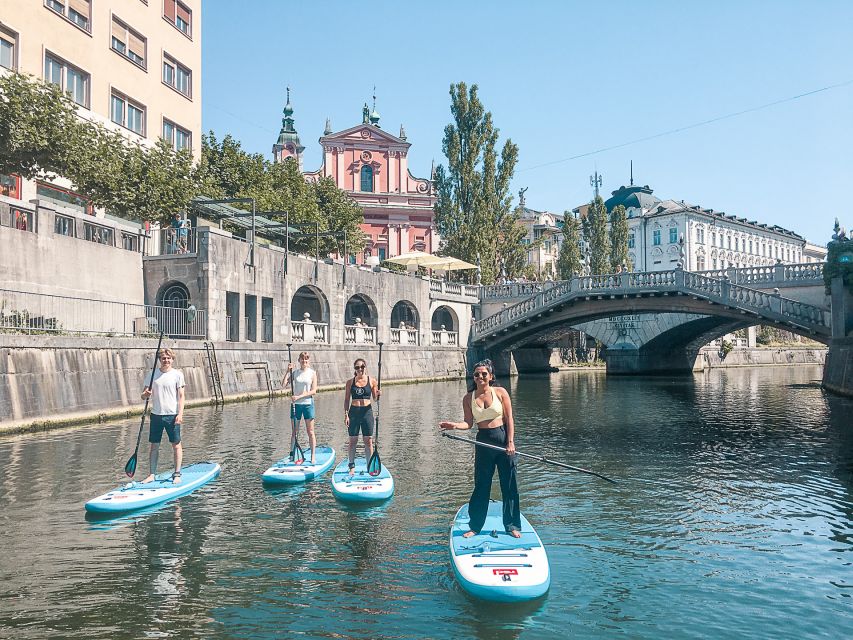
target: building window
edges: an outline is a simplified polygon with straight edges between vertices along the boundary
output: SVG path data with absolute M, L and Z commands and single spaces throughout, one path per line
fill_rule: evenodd
M 17 34 L 0 26 L 0 66 L 14 71 L 17 67 Z
M 79 105 L 88 108 L 89 104 L 89 89 L 90 77 L 88 73 L 76 68 L 52 54 L 45 53 L 44 76 L 45 81 L 58 86 L 69 95 L 72 100 Z
M 38 198 L 57 205 L 72 208 L 82 213 L 93 214 L 94 210 L 90 200 L 75 193 L 69 190 L 58 187 L 49 183 L 37 182 L 37 194 Z
M 115 17 L 112 17 L 112 27 L 111 48 L 120 54 L 144 69 L 146 68 L 146 49 L 147 41 L 145 37 L 131 29 L 126 25 Z
M 634 248 L 635 246 L 635 236 L 632 232 L 628 237 L 628 248 Z
M 175 150 L 187 149 L 191 149 L 191 133 L 187 130 L 169 121 L 164 119 L 163 124 L 163 138 L 170 143 Z
M 672 243 L 676 243 L 678 240 L 678 232 L 677 228 L 670 228 L 669 231 L 669 242 Z
M 653 245 L 660 245 L 661 243 L 661 231 L 659 230 L 654 230 L 653 235 Z
M 145 136 L 145 107 L 128 99 L 126 96 L 113 92 L 111 96 L 111 120 L 115 123 L 124 127 L 142 136 Z
M 113 229 L 90 223 L 84 222 L 84 239 L 101 244 L 114 245 L 113 236 Z
M 363 165 L 360 172 L 361 180 L 361 192 L 374 192 L 373 175 L 373 168 L 369 165 Z
M 191 70 L 177 62 L 174 58 L 164 53 L 163 72 L 163 82 L 188 98 L 192 98 L 192 74 Z
M 730 251 L 732 247 L 731 236 L 727 236 L 727 247 Z
M 122 240 L 122 245 L 123 249 L 130 251 L 137 252 L 139 244 L 139 237 L 133 234 L 122 232 L 121 236 Z
M 186 5 L 176 0 L 165 0 L 164 5 L 164 18 L 190 38 L 192 35 L 192 12 Z
M 378 250 L 378 255 L 380 262 L 384 261 L 386 258 L 386 248 L 384 247 L 379 247 Z
M 11 211 L 15 228 L 22 231 L 35 232 L 33 212 L 22 209 L 12 208 Z
M 55 214 L 54 234 L 58 235 L 74 237 L 75 222 L 74 218 L 59 214 Z
M 91 13 L 90 0 L 44 0 L 44 6 L 45 6 L 66 18 L 74 24 L 87 32 L 91 32 L 91 26 L 90 19 Z
M 21 176 L 0 174 L 0 194 L 11 198 L 20 199 L 21 187 Z

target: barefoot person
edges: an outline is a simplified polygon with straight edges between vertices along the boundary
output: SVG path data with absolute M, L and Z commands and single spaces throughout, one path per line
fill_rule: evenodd
M 469 502 L 469 530 L 463 537 L 470 537 L 479 533 L 486 520 L 493 476 L 496 466 L 498 471 L 503 501 L 503 526 L 510 535 L 519 538 L 521 525 L 519 499 L 516 477 L 516 461 L 514 439 L 514 427 L 511 401 L 506 389 L 493 385 L 494 375 L 491 360 L 484 360 L 474 365 L 472 389 L 463 398 L 464 422 L 441 421 L 438 426 L 444 430 L 465 430 L 477 426 L 476 441 L 505 448 L 506 453 L 483 447 L 475 447 L 474 480 L 474 489 Z
M 377 385 L 376 379 L 371 379 L 366 372 L 366 363 L 364 359 L 360 358 L 354 361 L 354 376 L 347 382 L 344 402 L 345 422 L 348 428 L 349 442 L 349 474 L 354 475 L 354 462 L 359 432 L 362 433 L 365 451 L 365 459 L 369 460 L 373 452 L 374 420 L 372 409 L 372 398 L 379 399 L 381 393 Z
M 142 399 L 152 398 L 152 409 L 150 419 L 150 431 L 149 435 L 150 451 L 149 458 L 150 474 L 142 483 L 154 482 L 159 456 L 159 449 L 164 429 L 173 448 L 175 468 L 172 478 L 173 483 L 180 483 L 182 459 L 181 428 L 185 395 L 184 391 L 185 383 L 183 373 L 179 370 L 173 368 L 174 354 L 172 349 L 161 349 L 158 355 L 160 366 L 153 374 L 153 382 L 149 374 L 146 382 L 146 386 L 142 393 Z
M 293 375 L 293 394 L 292 398 L 293 410 L 291 415 L 295 416 L 292 421 L 291 450 L 293 450 L 297 435 L 300 420 L 304 420 L 311 450 L 310 463 L 315 464 L 316 439 L 314 430 L 315 422 L 315 411 L 314 396 L 317 392 L 318 378 L 315 370 L 309 366 L 310 362 L 310 355 L 306 352 L 301 352 L 298 357 L 299 369 L 293 374 L 293 364 L 290 363 L 282 383 L 283 388 L 290 384 L 290 376 Z

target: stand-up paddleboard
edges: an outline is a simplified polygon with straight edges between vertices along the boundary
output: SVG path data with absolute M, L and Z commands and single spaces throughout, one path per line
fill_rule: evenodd
M 310 464 L 310 448 L 304 449 L 305 461 L 301 464 L 295 464 L 289 457 L 281 459 L 263 473 L 261 477 L 264 483 L 275 484 L 296 484 L 310 480 L 323 474 L 334 465 L 336 453 L 332 447 L 325 445 L 320 445 L 315 448 L 315 464 Z
M 342 501 L 353 502 L 367 502 L 384 500 L 391 497 L 394 491 L 394 481 L 387 467 L 382 464 L 379 475 L 373 476 L 369 475 L 367 471 L 367 461 L 363 458 L 355 458 L 355 474 L 350 476 L 348 466 L 348 458 L 345 459 L 335 467 L 332 477 L 332 486 L 333 494 Z
M 521 516 L 521 538 L 515 538 L 504 530 L 502 518 L 502 502 L 490 501 L 487 517 L 481 533 L 465 539 L 462 535 L 469 530 L 468 504 L 464 505 L 458 510 L 451 529 L 449 545 L 452 565 L 456 577 L 463 589 L 475 596 L 486 600 L 502 602 L 514 602 L 530 600 L 540 597 L 548 591 L 550 583 L 550 570 L 546 552 L 539 537 L 525 517 Z
M 149 483 L 132 482 L 110 491 L 87 502 L 84 507 L 88 512 L 109 513 L 131 511 L 170 500 L 187 494 L 215 478 L 221 471 L 220 465 L 212 462 L 200 462 L 183 467 L 180 482 L 176 484 L 171 481 L 172 471 L 156 474 L 155 480 Z

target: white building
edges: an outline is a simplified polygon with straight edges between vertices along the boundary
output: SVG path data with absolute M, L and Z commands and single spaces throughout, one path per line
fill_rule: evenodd
M 693 271 L 772 265 L 780 261 L 784 263 L 800 263 L 806 261 L 805 249 L 807 244 L 803 237 L 779 226 L 760 223 L 741 217 L 674 200 L 661 200 L 654 196 L 651 187 L 631 185 L 620 186 L 605 203 L 608 213 L 620 204 L 625 206 L 628 217 L 629 235 L 629 257 L 634 271 L 662 271 L 675 268 L 679 264 L 683 241 L 684 268 Z
M 562 227 L 564 218 L 563 214 L 534 210 L 522 205 L 519 222 L 526 228 L 527 234 L 522 241 L 528 247 L 527 256 L 527 263 L 535 272 L 540 280 L 547 279 L 556 279 L 557 270 L 556 265 L 562 240 Z

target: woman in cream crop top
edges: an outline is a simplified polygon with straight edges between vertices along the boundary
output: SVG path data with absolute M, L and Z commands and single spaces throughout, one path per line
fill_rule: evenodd
M 503 417 L 503 404 L 496 391 L 490 385 L 486 391 L 492 395 L 492 402 L 488 406 L 482 407 L 475 397 L 475 392 L 471 392 L 471 410 L 473 419 L 478 425 L 483 422 L 490 422 Z
M 489 359 L 476 363 L 473 371 L 474 387 L 463 399 L 464 422 L 443 421 L 438 424 L 441 430 L 471 429 L 476 424 L 478 429 L 476 442 L 485 446 L 475 446 L 474 477 L 474 489 L 468 504 L 469 530 L 462 535 L 469 538 L 479 533 L 483 527 L 488 513 L 491 487 L 495 468 L 498 472 L 503 500 L 503 524 L 507 533 L 516 538 L 520 537 L 521 521 L 516 474 L 516 461 L 514 439 L 514 426 L 511 400 L 506 390 L 492 385 L 494 378 L 493 366 Z

